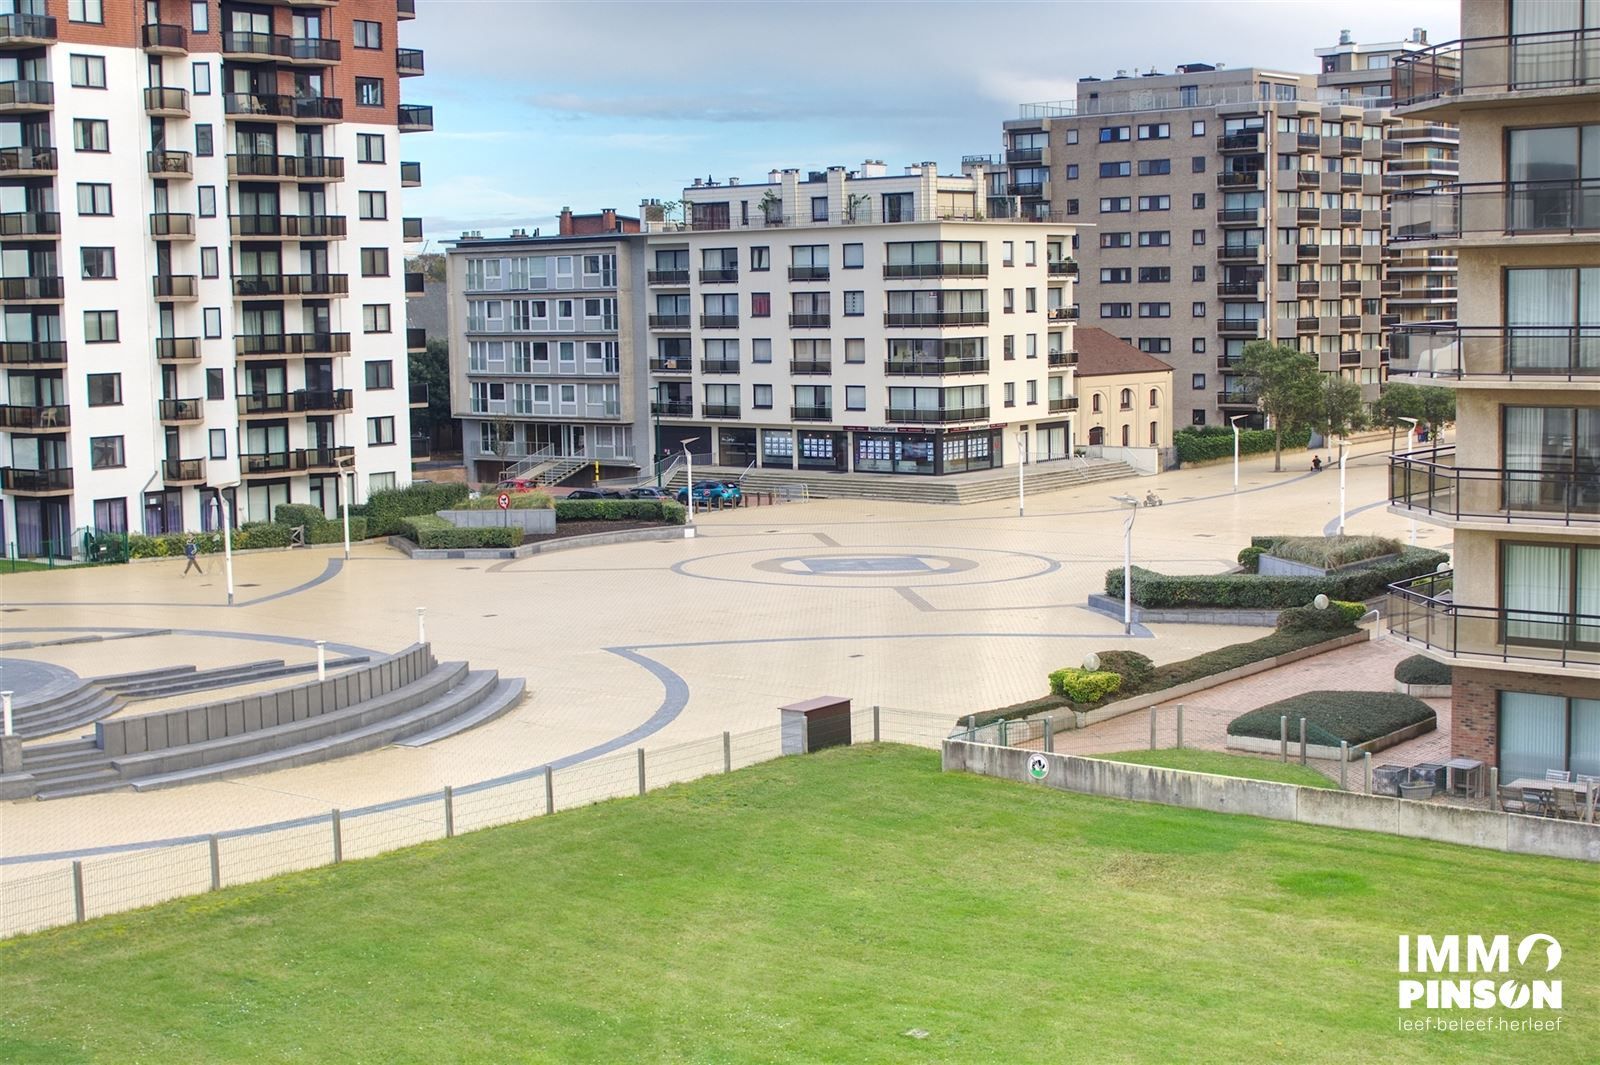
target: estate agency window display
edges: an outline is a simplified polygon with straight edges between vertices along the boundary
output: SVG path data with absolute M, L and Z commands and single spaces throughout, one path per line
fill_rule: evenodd
M 992 468 L 997 464 L 994 433 L 988 429 L 970 433 L 946 435 L 943 440 L 942 451 L 942 472 L 949 473 Z
M 799 437 L 799 468 L 824 469 L 840 471 L 846 467 L 845 434 L 827 431 L 801 430 L 797 433 Z
M 792 431 L 767 429 L 762 431 L 762 465 L 766 467 L 775 467 L 792 468 L 794 464 L 794 437 Z
M 873 472 L 933 475 L 936 471 L 933 434 L 857 433 L 855 437 L 856 447 L 855 469 L 859 472 Z

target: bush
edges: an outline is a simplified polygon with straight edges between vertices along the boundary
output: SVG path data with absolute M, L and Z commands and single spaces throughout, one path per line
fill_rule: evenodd
M 621 521 L 664 522 L 670 524 L 685 524 L 685 507 L 671 501 L 645 500 L 561 500 L 554 504 L 558 524 L 563 521 Z
M 547 492 L 533 491 L 508 493 L 512 510 L 535 509 L 552 509 L 555 501 Z M 459 505 L 450 509 L 473 510 L 498 510 L 498 493 L 485 491 L 476 499 L 468 499 Z
M 1431 572 L 1448 557 L 1442 553 L 1420 548 L 1404 548 L 1396 559 L 1326 576 L 1264 576 L 1252 574 L 1166 575 L 1138 567 L 1133 568 L 1133 602 L 1148 608 L 1197 608 L 1208 607 L 1278 609 L 1308 605 L 1319 593 L 1343 601 L 1363 601 L 1384 593 L 1389 584 Z M 1105 592 L 1108 597 L 1121 600 L 1123 593 L 1123 575 L 1120 567 L 1106 572 Z
M 1280 736 L 1280 717 L 1288 716 L 1291 737 L 1297 741 L 1299 734 L 1298 718 L 1307 718 L 1307 741 L 1335 747 L 1343 740 L 1354 746 L 1421 722 L 1435 720 L 1435 712 L 1418 698 L 1391 692 L 1343 691 L 1314 691 L 1260 707 L 1233 720 L 1226 729 L 1229 735 L 1278 740 Z
M 506 527 L 459 528 L 442 519 L 432 515 L 421 515 L 401 519 L 402 535 L 413 541 L 421 549 L 508 548 L 518 546 L 522 539 L 522 529 Z
M 1453 683 L 1453 671 L 1451 667 L 1422 655 L 1414 655 L 1399 662 L 1394 669 L 1394 679 L 1407 685 L 1429 685 L 1448 686 Z
M 213 532 L 195 533 L 188 532 L 157 535 L 129 534 L 129 559 L 170 557 L 177 558 L 183 557 L 185 544 L 192 536 L 200 554 L 222 553 L 225 548 L 221 530 Z M 248 523 L 232 531 L 232 547 L 235 551 L 265 548 L 280 548 L 289 546 L 291 533 L 288 526 L 265 523 Z
M 1233 454 L 1234 441 L 1232 429 L 1221 426 L 1187 427 L 1173 434 L 1175 449 L 1180 462 L 1195 462 L 1231 458 Z M 1240 432 L 1239 451 L 1242 455 L 1274 452 L 1275 434 L 1270 430 L 1245 429 Z M 1284 434 L 1284 449 L 1307 447 L 1311 435 L 1308 428 Z
M 307 530 L 307 542 L 311 544 L 319 544 L 342 543 L 344 536 L 342 520 L 326 520 L 319 525 L 309 526 Z M 350 538 L 352 542 L 366 539 L 367 521 L 365 517 L 351 516 L 350 521 Z
M 1241 549 L 1236 560 L 1244 572 L 1254 574 L 1259 571 L 1259 557 L 1265 553 L 1265 549 L 1259 547 L 1252 546 Z
M 1116 673 L 1104 671 L 1088 671 L 1074 666 L 1057 670 L 1048 675 L 1051 692 L 1078 704 L 1095 703 L 1118 691 L 1122 685 L 1122 677 Z
M 1398 555 L 1402 550 L 1402 544 L 1390 538 L 1369 536 L 1329 536 L 1325 537 L 1284 537 L 1275 542 L 1270 551 L 1273 556 L 1297 563 L 1330 569 L 1388 555 Z
M 1138 652 L 1114 650 L 1097 653 L 1101 670 L 1114 673 L 1122 678 L 1121 690 L 1128 692 L 1142 689 L 1155 676 L 1155 666 L 1151 659 Z
M 403 519 L 414 516 L 432 516 L 436 511 L 457 508 L 468 498 L 469 490 L 464 483 L 424 483 L 411 485 L 405 488 L 381 490 L 371 494 L 366 505 L 369 527 L 373 536 L 382 536 L 404 534 Z
M 1351 630 L 1366 612 L 1365 604 L 1331 601 L 1326 609 L 1319 610 L 1315 606 L 1293 607 L 1280 611 L 1275 628 L 1279 631 L 1312 631 L 1328 633 L 1337 633 Z
M 1191 658 L 1157 667 L 1156 674 L 1147 690 L 1159 691 L 1303 649 L 1343 635 L 1355 632 L 1354 628 L 1332 631 L 1305 631 L 1277 632 L 1255 640 L 1226 646 Z

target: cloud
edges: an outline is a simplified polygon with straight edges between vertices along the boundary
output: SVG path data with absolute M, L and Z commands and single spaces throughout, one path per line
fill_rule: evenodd
M 522 98 L 527 105 L 540 110 L 577 118 L 621 118 L 670 122 L 748 123 L 793 122 L 822 118 L 863 117 L 861 108 L 849 101 L 831 100 L 811 93 L 797 96 L 719 93 L 704 95 L 667 96 L 656 94 L 592 95 L 571 92 L 536 94 Z M 889 117 L 907 111 L 903 106 L 873 106 L 870 115 L 875 118 Z

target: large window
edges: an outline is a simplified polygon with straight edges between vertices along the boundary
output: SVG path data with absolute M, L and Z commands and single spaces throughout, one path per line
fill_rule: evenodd
M 1563 769 L 1575 774 L 1600 775 L 1600 700 L 1569 698 L 1552 695 L 1503 691 L 1499 695 L 1499 745 L 1498 764 L 1501 782 L 1521 778 L 1542 779 L 1548 769 Z
M 1505 611 L 1505 642 L 1510 643 L 1568 646 L 1600 646 L 1600 548 L 1563 544 L 1505 542 L 1501 544 L 1501 596 Z
M 1507 181 L 1514 184 L 1508 191 L 1506 227 L 1518 231 L 1553 229 L 1562 230 L 1600 228 L 1600 195 L 1595 184 L 1600 182 L 1600 125 L 1512 129 L 1508 133 Z
M 1505 471 L 1505 508 L 1509 510 L 1600 512 L 1600 408 L 1506 406 L 1504 410 L 1503 443 L 1503 466 Z
M 1564 373 L 1571 369 L 1600 367 L 1600 267 L 1540 269 L 1511 269 L 1506 272 L 1507 371 Z

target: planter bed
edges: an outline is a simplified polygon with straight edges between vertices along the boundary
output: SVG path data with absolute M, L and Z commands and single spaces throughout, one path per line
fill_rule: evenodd
M 1419 700 L 1395 693 L 1364 691 L 1318 691 L 1305 693 L 1252 710 L 1231 721 L 1227 729 L 1227 746 L 1234 749 L 1271 753 L 1281 750 L 1281 718 L 1288 717 L 1289 743 L 1298 748 L 1300 718 L 1307 720 L 1308 754 L 1322 758 L 1339 758 L 1341 741 L 1347 742 L 1350 755 L 1381 750 L 1436 729 L 1435 711 Z

